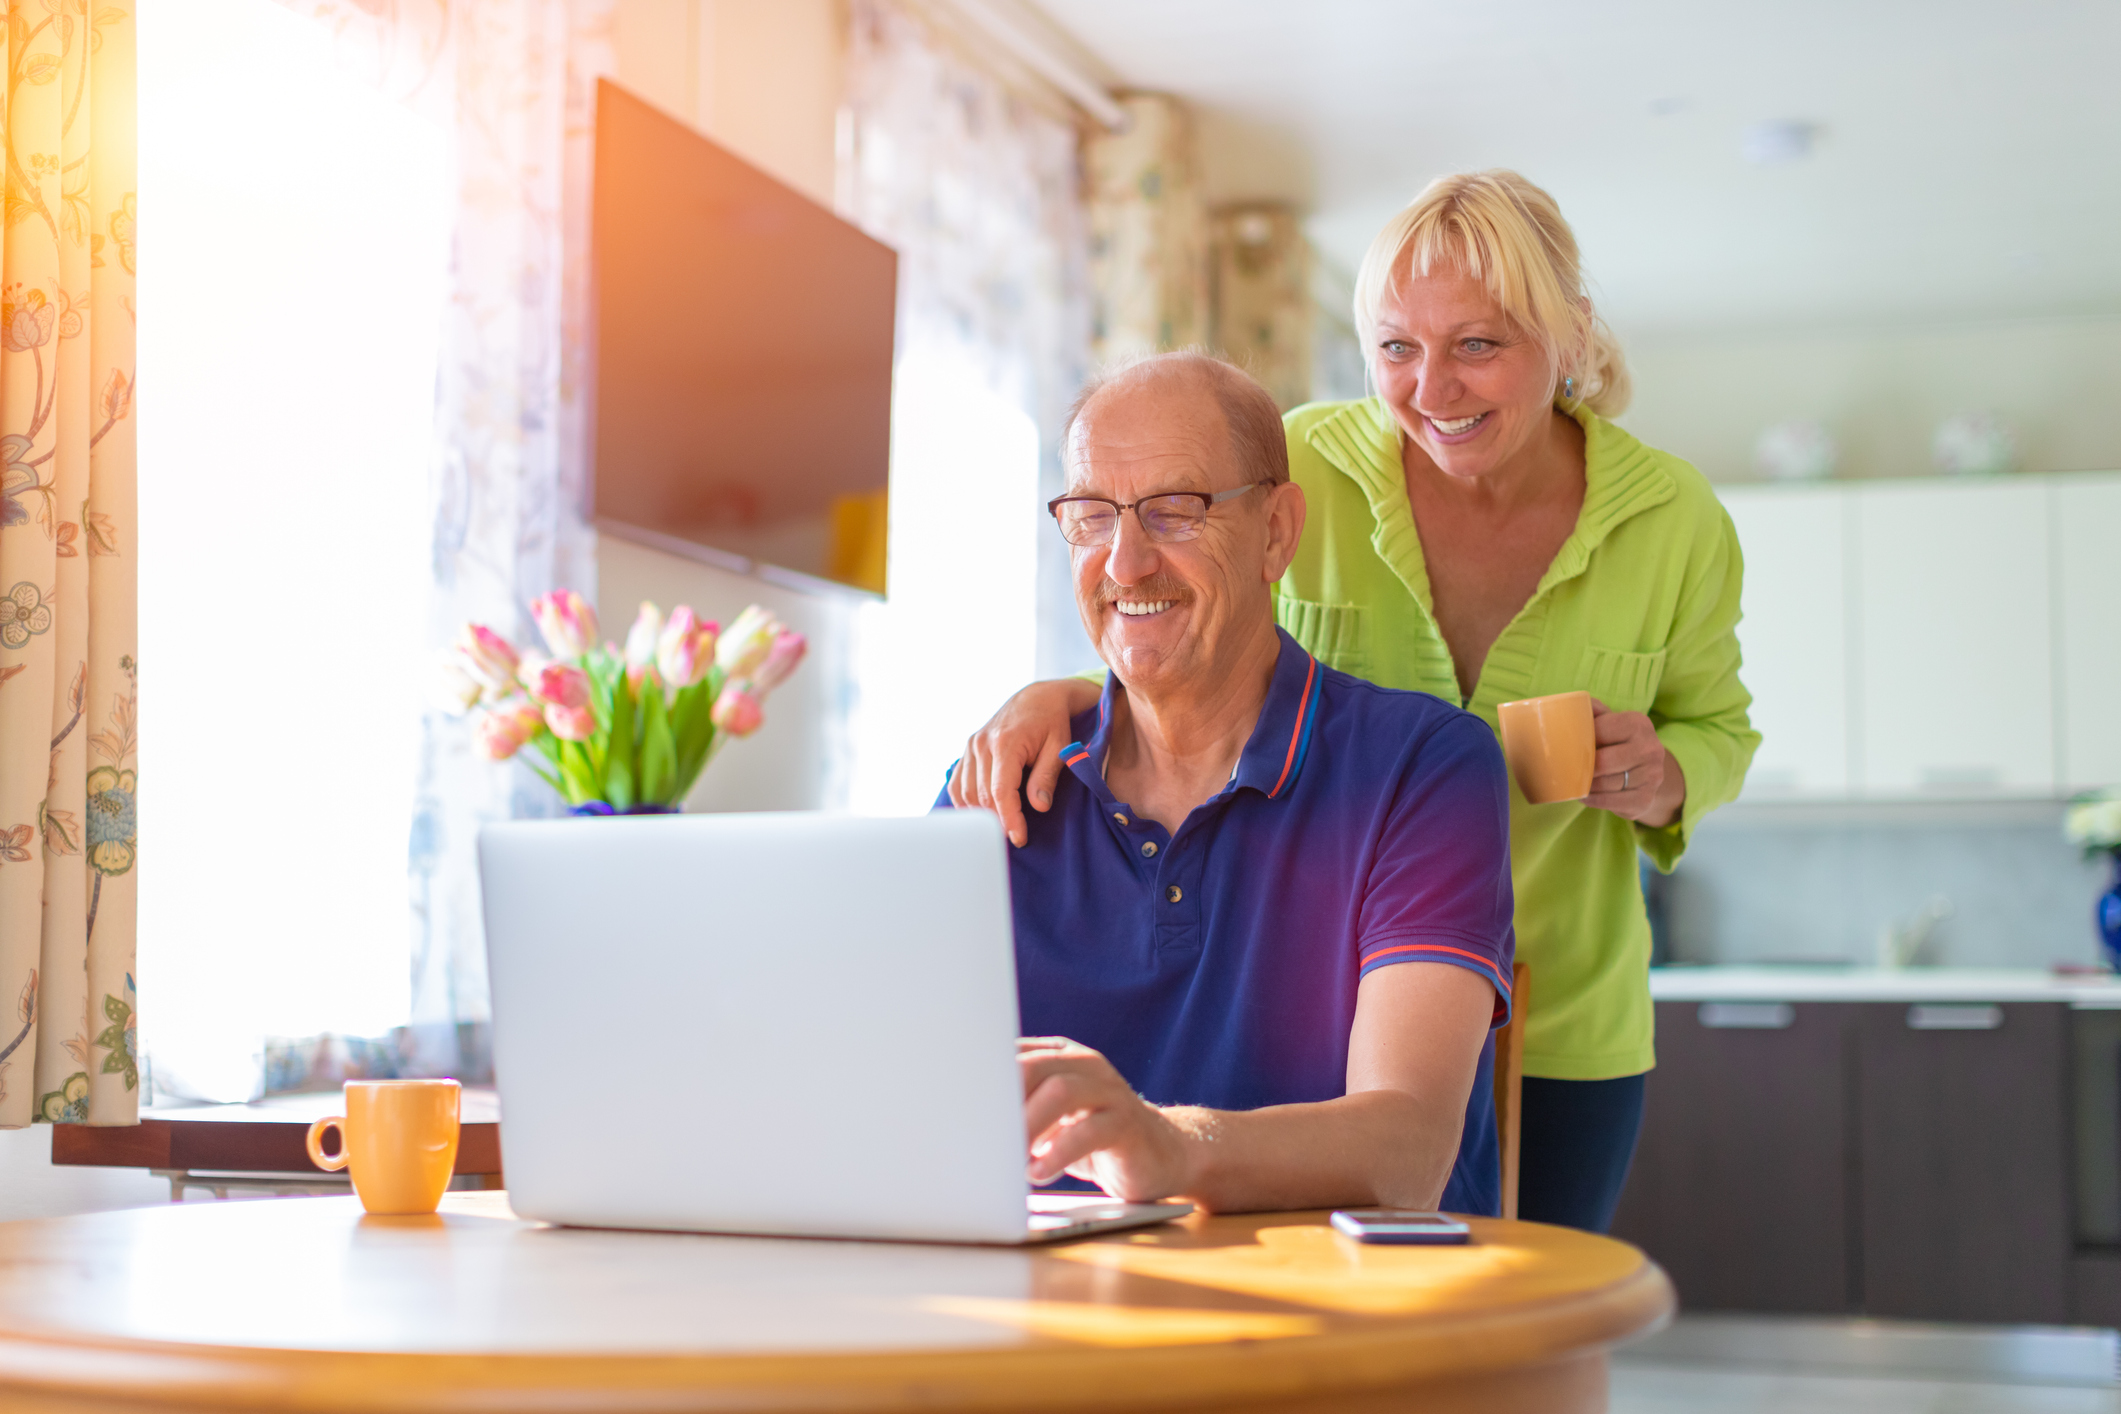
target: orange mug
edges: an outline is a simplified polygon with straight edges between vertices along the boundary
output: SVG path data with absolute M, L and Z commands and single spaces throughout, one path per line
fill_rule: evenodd
M 333 1173 L 350 1167 L 353 1185 L 367 1212 L 380 1215 L 414 1215 L 434 1212 L 453 1175 L 459 1139 L 461 1087 L 455 1079 L 351 1080 L 344 1085 L 345 1115 L 319 1120 L 308 1129 L 305 1146 L 313 1164 Z M 320 1145 L 325 1130 L 336 1127 L 340 1134 L 339 1153 L 327 1156 Z
M 1504 752 L 1512 777 L 1528 803 L 1539 804 L 1581 799 L 1591 792 L 1596 749 L 1592 699 L 1588 691 L 1576 691 L 1500 704 L 1498 716 Z

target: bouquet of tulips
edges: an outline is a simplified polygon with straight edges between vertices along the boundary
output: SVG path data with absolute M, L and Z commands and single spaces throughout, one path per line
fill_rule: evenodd
M 725 632 L 681 604 L 666 619 L 656 605 L 644 602 L 623 646 L 599 645 L 595 612 L 579 594 L 565 589 L 537 598 L 531 607 L 547 651 L 522 651 L 485 625 L 467 623 L 453 647 L 447 675 L 452 702 L 466 711 L 484 706 L 475 727 L 478 749 L 491 760 L 507 760 L 528 744 L 545 758 L 535 769 L 580 814 L 651 813 L 675 810 L 726 737 L 746 737 L 761 724 L 764 698 L 793 672 L 806 651 L 806 641 L 756 604 L 746 609 Z

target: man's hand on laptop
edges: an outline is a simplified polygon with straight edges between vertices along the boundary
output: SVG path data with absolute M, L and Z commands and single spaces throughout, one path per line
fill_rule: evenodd
M 1361 981 L 1349 1049 L 1346 1094 L 1327 1100 L 1231 1110 L 1182 1105 L 1160 1108 L 1141 1098 L 1105 1055 L 1064 1037 L 1019 1039 L 1031 1182 L 1048 1183 L 1066 1171 L 1129 1203 L 1182 1196 L 1207 1212 L 1228 1212 L 1344 1206 L 1431 1207 L 1445 1188 L 1459 1144 L 1468 1095 L 1476 1081 L 1484 1034 L 1491 1024 L 1496 990 L 1481 972 L 1449 965 L 1403 964 L 1378 968 Z
M 1187 1190 L 1189 1149 L 1185 1134 L 1169 1115 L 1142 1099 L 1102 1054 L 1063 1037 L 1020 1038 L 1019 1059 L 1025 1086 L 1030 1182 L 1048 1184 L 1065 1172 L 1094 1183 L 1122 1201 L 1151 1201 Z

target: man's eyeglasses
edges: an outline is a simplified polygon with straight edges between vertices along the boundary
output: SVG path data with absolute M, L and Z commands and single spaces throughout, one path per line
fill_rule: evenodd
M 1217 493 L 1169 493 L 1145 498 L 1133 503 L 1118 503 L 1105 498 L 1063 495 L 1047 505 L 1068 543 L 1081 549 L 1109 545 L 1116 535 L 1122 512 L 1132 510 L 1149 539 L 1162 543 L 1183 542 L 1197 537 L 1205 526 L 1209 506 L 1228 501 L 1268 482 L 1256 482 Z

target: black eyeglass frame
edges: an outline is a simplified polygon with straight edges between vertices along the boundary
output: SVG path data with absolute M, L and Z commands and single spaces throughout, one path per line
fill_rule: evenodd
M 1256 481 L 1217 493 L 1183 492 L 1158 493 L 1130 503 L 1119 503 L 1103 497 L 1062 495 L 1048 502 L 1047 509 L 1069 544 L 1078 548 L 1098 548 L 1098 543 L 1107 544 L 1117 537 L 1120 513 L 1132 511 L 1150 539 L 1157 543 L 1180 543 L 1197 537 L 1206 520 L 1209 508 L 1257 488 L 1274 484 L 1268 481 Z M 1065 525 L 1061 520 L 1061 506 L 1072 503 L 1095 503 L 1110 507 L 1114 513 L 1113 532 L 1105 541 L 1083 546 L 1068 539 Z M 1138 508 L 1151 502 L 1178 498 L 1192 499 L 1201 503 L 1200 521 L 1189 535 L 1167 537 L 1159 535 L 1144 521 Z

